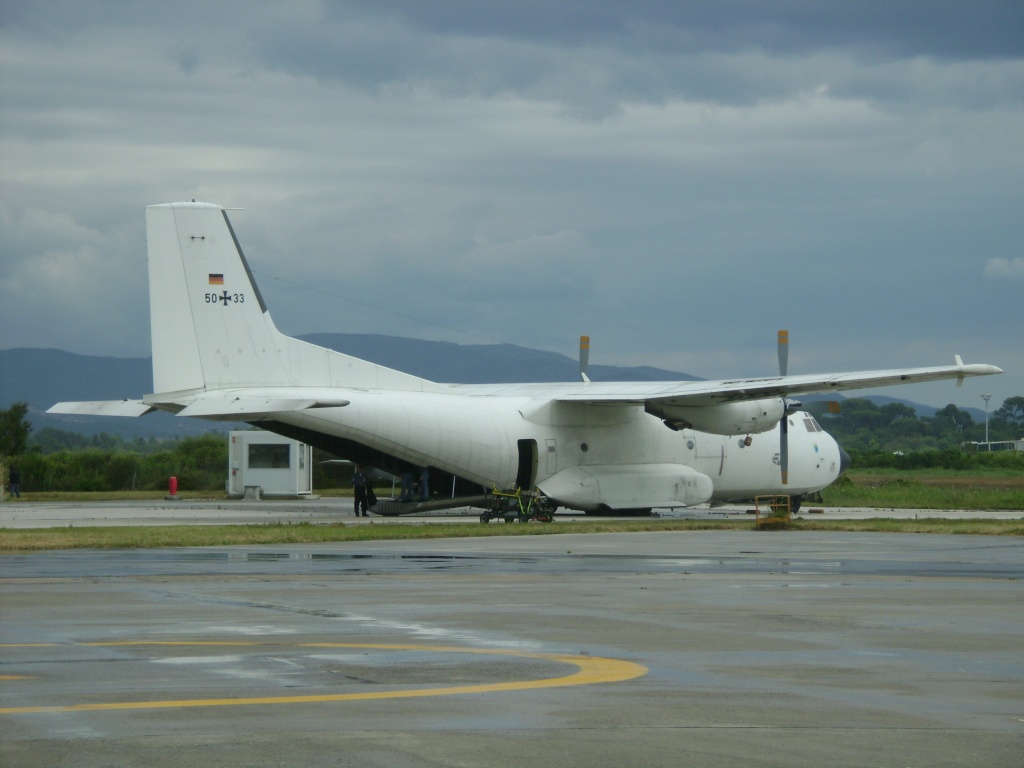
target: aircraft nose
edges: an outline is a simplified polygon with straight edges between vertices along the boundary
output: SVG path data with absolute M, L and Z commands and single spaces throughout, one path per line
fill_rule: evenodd
M 849 454 L 845 451 L 841 445 L 838 445 L 840 456 L 840 466 L 839 475 L 841 476 L 851 466 L 852 460 Z

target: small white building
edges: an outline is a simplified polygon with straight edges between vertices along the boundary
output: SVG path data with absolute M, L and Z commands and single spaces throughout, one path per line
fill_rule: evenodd
M 230 431 L 229 456 L 229 474 L 227 482 L 227 495 L 236 498 L 259 498 L 265 496 L 291 497 L 312 495 L 312 447 L 306 444 L 262 430 Z
M 979 442 L 973 441 L 966 445 L 968 450 L 975 452 L 990 452 L 1011 451 L 1024 452 L 1024 439 L 1017 440 L 990 442 Z

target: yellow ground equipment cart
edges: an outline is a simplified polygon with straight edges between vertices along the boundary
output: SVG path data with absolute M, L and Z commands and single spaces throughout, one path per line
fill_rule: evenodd
M 790 495 L 755 496 L 755 514 L 756 528 L 782 527 L 791 522 L 792 518 Z
M 480 522 L 487 523 L 494 519 L 502 519 L 505 523 L 534 521 L 543 522 L 549 522 L 553 521 L 554 506 L 544 495 L 536 491 L 528 491 L 518 488 L 500 491 L 495 488 L 487 495 L 487 509 L 480 516 Z

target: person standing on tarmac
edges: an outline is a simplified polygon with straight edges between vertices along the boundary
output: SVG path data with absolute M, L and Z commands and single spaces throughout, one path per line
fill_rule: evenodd
M 361 465 L 356 465 L 353 477 L 354 501 L 354 511 L 356 516 L 368 516 L 368 496 L 369 482 L 365 473 Z
M 429 468 L 425 466 L 421 468 L 420 481 L 421 501 L 429 501 L 430 497 L 429 488 Z
M 21 496 L 20 491 L 20 472 L 16 466 L 11 466 L 9 473 L 9 484 L 11 496 L 20 499 Z

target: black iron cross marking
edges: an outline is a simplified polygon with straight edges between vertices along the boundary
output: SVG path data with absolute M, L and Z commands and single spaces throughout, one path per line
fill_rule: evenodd
M 223 305 L 226 307 L 231 300 L 231 295 L 225 290 L 218 299 L 218 300 L 223 302 Z

